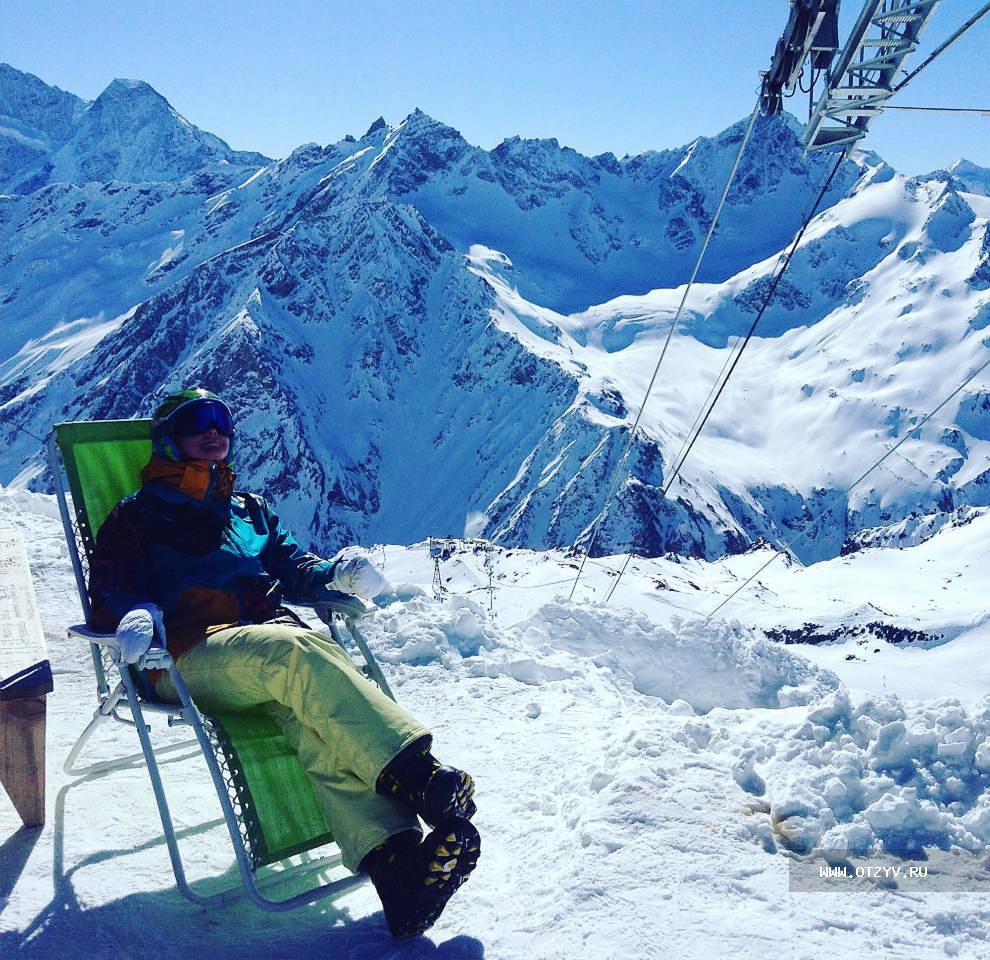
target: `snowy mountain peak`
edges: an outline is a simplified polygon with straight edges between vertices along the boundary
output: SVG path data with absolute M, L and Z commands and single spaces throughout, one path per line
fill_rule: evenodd
M 405 126 L 410 129 L 437 126 L 443 127 L 446 126 L 418 107 L 415 107 L 409 115 L 405 119 L 400 126 Z
M 459 131 L 436 120 L 417 108 L 396 126 L 376 129 L 375 137 L 381 137 L 381 151 L 374 159 L 374 183 L 396 196 L 411 193 L 427 182 L 445 174 L 467 155 L 478 149 L 469 145 Z
M 537 174 L 550 175 L 555 179 L 561 177 L 574 178 L 575 184 L 595 177 L 597 161 L 586 157 L 569 146 L 562 146 L 557 138 L 523 138 L 519 136 L 513 136 L 505 139 L 491 151 L 491 156 L 496 165 L 502 165 L 527 168 Z
M 54 181 L 81 184 L 94 181 L 162 182 L 183 179 L 216 162 L 258 167 L 269 161 L 260 154 L 234 151 L 222 139 L 201 130 L 180 115 L 161 94 L 142 80 L 116 79 L 90 104 L 47 85 L 30 75 L 6 67 L 0 74 L 0 115 L 11 115 L 19 125 L 0 136 L 0 190 L 15 193 L 30 193 Z
M 386 129 L 388 125 L 382 116 L 379 116 L 369 127 L 368 129 L 361 139 L 363 140 L 373 136 L 378 131 Z
M 22 128 L 31 128 L 44 133 L 58 143 L 70 135 L 73 121 L 87 105 L 86 101 L 72 94 L 47 84 L 32 74 L 20 71 L 6 63 L 0 63 L 0 116 L 4 121 L 4 126 L 11 121 Z
M 115 78 L 102 92 L 95 102 L 136 97 L 142 97 L 155 101 L 168 102 L 152 86 L 145 81 L 138 79 Z
M 543 138 L 525 138 L 515 135 L 504 139 L 492 152 L 497 155 L 506 155 L 524 153 L 530 154 L 536 152 L 546 155 L 553 155 L 562 151 L 559 142 L 555 137 Z M 573 153 L 572 148 L 565 148 Z
M 180 179 L 209 163 L 221 160 L 237 162 L 241 158 L 221 139 L 199 129 L 179 114 L 164 97 L 143 81 L 118 79 L 111 82 L 83 114 L 71 140 L 55 159 L 53 179 L 74 181 L 119 179 L 137 182 L 159 180 Z M 255 155 L 242 155 L 251 163 L 266 159 Z
M 178 126 L 185 136 L 201 141 L 218 139 L 199 131 L 172 108 L 168 101 L 143 80 L 114 79 L 86 109 L 74 134 L 74 140 L 78 143 L 97 138 L 111 140 L 123 148 L 129 137 L 146 135 L 148 128 L 155 127 L 158 134 L 165 138 L 174 134 L 172 128 Z
M 419 108 L 415 108 L 405 119 L 391 130 L 392 136 L 401 136 L 406 139 L 427 140 L 455 140 L 467 144 L 458 130 L 434 118 Z
M 70 138 L 75 123 L 88 104 L 76 96 L 46 84 L 34 75 L 20 71 L 5 63 L 0 63 L 0 192 L 19 192 L 15 184 L 32 179 L 27 172 L 43 166 L 48 156 Z
M 955 179 L 960 189 L 966 192 L 984 196 L 990 196 L 990 168 L 980 166 L 966 159 L 962 158 L 949 166 L 948 171 Z

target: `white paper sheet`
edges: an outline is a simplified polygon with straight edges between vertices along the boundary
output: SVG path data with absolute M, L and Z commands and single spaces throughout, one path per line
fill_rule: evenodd
M 33 583 L 24 542 L 20 532 L 13 527 L 0 527 L 0 681 L 40 661 L 47 659 L 47 648 L 37 607 Z

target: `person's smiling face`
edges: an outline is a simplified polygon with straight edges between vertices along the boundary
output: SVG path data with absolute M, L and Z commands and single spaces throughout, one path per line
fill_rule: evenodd
M 194 459 L 219 462 L 224 460 L 229 452 L 231 439 L 214 427 L 210 427 L 206 432 L 182 437 L 176 437 L 175 441 L 185 459 L 190 460 Z

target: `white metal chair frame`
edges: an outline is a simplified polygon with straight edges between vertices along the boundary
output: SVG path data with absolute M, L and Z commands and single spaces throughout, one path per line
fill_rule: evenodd
M 277 869 L 260 879 L 251 852 L 251 839 L 233 778 L 223 758 L 223 748 L 212 720 L 196 707 L 169 652 L 156 644 L 130 669 L 120 662 L 120 652 L 115 635 L 96 632 L 81 624 L 68 627 L 68 636 L 89 642 L 97 683 L 98 708 L 69 753 L 63 768 L 68 775 L 84 778 L 121 769 L 143 759 L 148 769 L 177 886 L 183 895 L 199 905 L 214 905 L 244 894 L 259 908 L 270 911 L 285 911 L 352 888 L 367 879 L 361 875 L 338 878 L 284 899 L 269 898 L 263 891 L 341 864 L 339 852 Z M 197 745 L 207 762 L 231 839 L 243 887 L 235 886 L 207 896 L 192 889 L 187 879 L 157 760 L 160 756 Z M 356 597 L 340 593 L 329 602 L 311 605 L 313 610 L 328 626 L 333 639 L 344 648 L 345 630 L 365 659 L 364 673 L 392 699 L 396 699 L 356 622 L 375 607 Z M 71 514 L 58 445 L 53 431 L 48 443 L 48 458 L 81 603 L 87 620 L 90 612 L 86 580 L 82 559 L 86 549 Z M 80 767 L 75 764 L 91 734 L 108 720 L 135 727 L 143 752 Z M 134 676 L 147 669 L 167 670 L 179 697 L 178 705 L 162 703 L 143 695 Z M 145 714 L 165 715 L 168 726 L 189 725 L 195 738 L 155 749 Z M 108 681 L 108 672 L 116 668 L 120 678 L 112 690 Z M 130 711 L 130 717 L 120 716 L 121 709 Z

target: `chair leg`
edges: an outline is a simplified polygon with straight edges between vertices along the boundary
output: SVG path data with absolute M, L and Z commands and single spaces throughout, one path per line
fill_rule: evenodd
M 103 721 L 112 719 L 119 703 L 126 698 L 126 692 L 122 684 L 118 684 L 114 690 L 100 703 L 91 720 L 73 746 L 63 766 L 63 771 L 67 774 L 74 776 L 83 776 L 99 772 L 105 769 L 111 769 L 115 761 L 108 761 L 83 768 L 76 768 L 74 764 L 89 738 L 95 730 Z
M 283 900 L 270 899 L 265 893 L 309 873 L 339 866 L 339 857 L 303 864 L 270 875 L 262 879 L 257 876 L 240 841 L 239 826 L 201 718 L 173 665 L 170 670 L 183 706 L 183 712 L 196 734 L 195 738 L 154 750 L 139 698 L 129 676 L 122 676 L 122 682 L 99 708 L 72 748 L 64 765 L 65 772 L 82 780 L 139 763 L 147 766 L 177 887 L 184 897 L 200 906 L 221 905 L 246 896 L 258 907 L 267 911 L 285 911 L 330 895 L 339 895 L 365 882 L 367 878 L 362 875 L 342 877 Z M 194 746 L 201 750 L 212 775 L 233 845 L 242 883 L 208 896 L 194 891 L 187 879 L 157 759 L 160 755 Z M 126 699 L 142 748 L 142 752 L 77 768 L 75 762 L 95 729 L 105 721 L 114 719 L 114 712 L 121 701 Z
M 119 684 L 113 694 L 101 704 L 71 749 L 63 766 L 63 772 L 70 776 L 79 777 L 92 776 L 146 762 L 144 752 L 131 754 L 108 761 L 101 761 L 87 766 L 77 767 L 75 763 L 92 734 L 103 722 L 116 719 L 115 712 L 120 701 L 126 698 L 126 693 Z M 156 756 L 178 751 L 196 745 L 196 741 L 191 739 L 153 750 Z
M 363 656 L 372 679 L 389 698 L 396 702 L 396 698 L 366 640 L 353 619 L 345 619 L 346 629 Z M 323 619 L 327 624 L 334 640 L 342 647 L 347 649 L 340 634 L 340 629 L 334 619 Z
M 71 749 L 63 766 L 63 772 L 72 776 L 84 776 L 96 771 L 88 767 L 84 768 L 76 768 L 74 764 L 89 738 L 98 726 L 104 721 L 110 719 L 109 715 L 102 713 L 102 709 L 97 709 L 86 727 Z M 94 766 L 102 766 L 98 764 Z
M 177 887 L 186 898 L 202 906 L 215 905 L 230 900 L 230 891 L 225 890 L 210 896 L 205 896 L 194 891 L 189 884 L 186 878 L 177 839 L 156 757 L 156 753 L 151 744 L 148 726 L 145 722 L 139 699 L 129 677 L 125 675 L 123 681 L 132 715 L 136 722 L 137 730 L 159 812 L 165 839 Z M 188 746 L 197 741 L 188 741 L 180 745 L 176 745 L 171 749 L 176 749 L 180 746 Z

